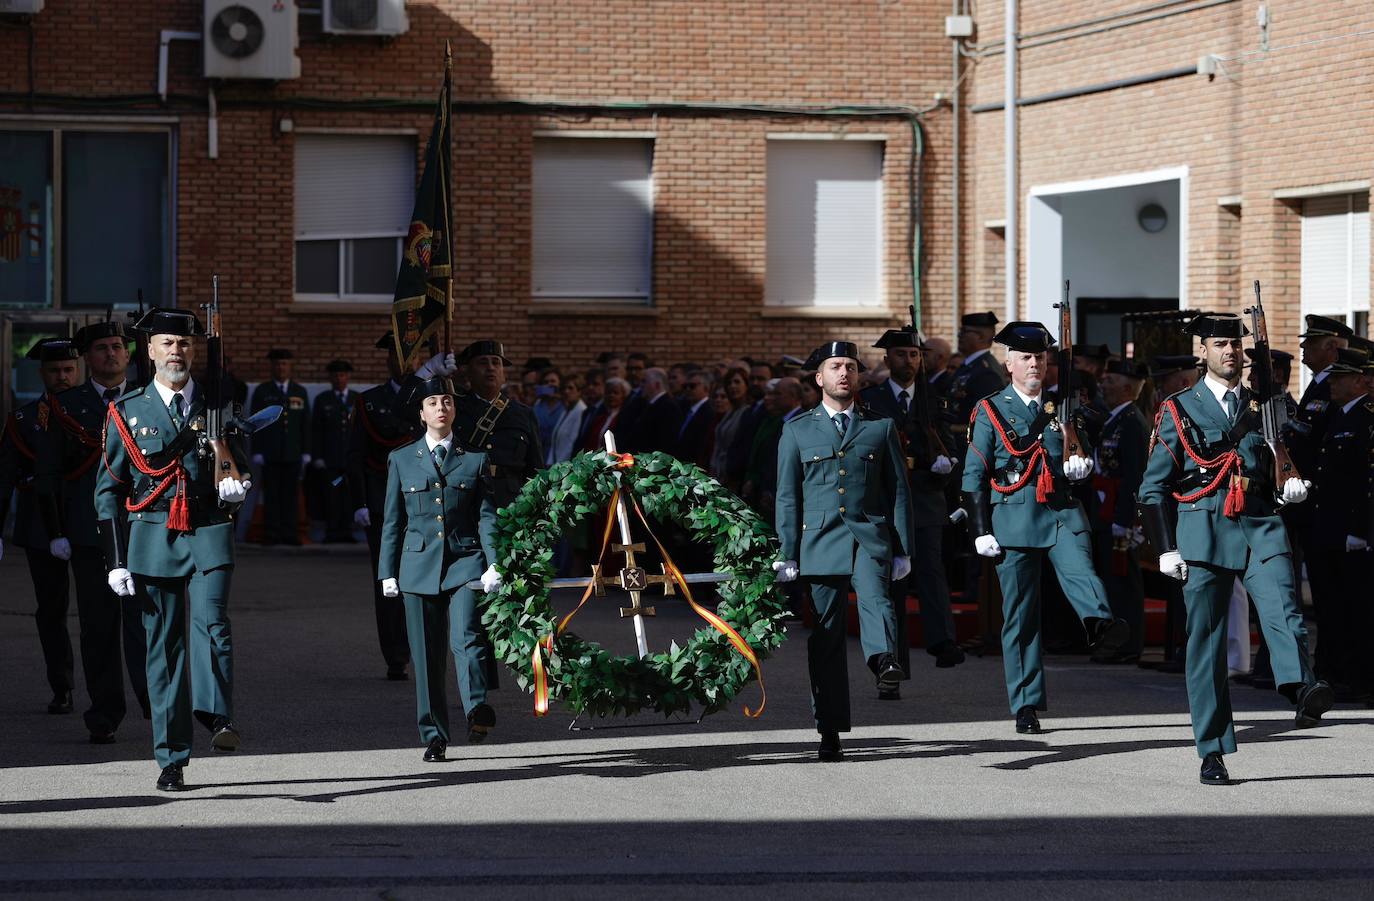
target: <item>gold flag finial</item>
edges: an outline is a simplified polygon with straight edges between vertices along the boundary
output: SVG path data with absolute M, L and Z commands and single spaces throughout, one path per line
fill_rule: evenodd
M 451 71 L 452 65 L 452 56 L 451 41 L 446 38 L 445 47 L 445 63 L 446 71 Z

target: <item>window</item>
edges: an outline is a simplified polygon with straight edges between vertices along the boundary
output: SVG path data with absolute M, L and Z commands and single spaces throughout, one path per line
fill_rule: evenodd
M 416 183 L 416 141 L 411 135 L 323 135 L 299 134 L 295 142 L 295 294 L 305 300 L 388 300 L 393 297 L 402 249 L 414 203 Z
M 533 171 L 533 297 L 549 300 L 581 300 L 648 303 L 651 298 L 653 206 L 651 174 L 654 142 L 648 139 L 548 137 L 535 139 Z
M 884 257 L 883 188 L 882 173 L 884 146 L 881 141 L 793 140 L 768 140 L 767 161 L 767 245 L 765 301 L 768 305 L 858 307 L 882 305 L 885 301 L 882 265 Z
M 0 130 L 0 306 L 27 308 L 132 306 L 140 290 L 147 305 L 174 305 L 172 284 L 171 131 L 161 127 L 108 130 L 81 124 L 33 129 Z
M 1303 314 L 1318 314 L 1340 319 L 1363 333 L 1370 305 L 1370 231 L 1368 194 L 1360 193 L 1309 198 L 1303 201 L 1301 237 L 1301 305 Z

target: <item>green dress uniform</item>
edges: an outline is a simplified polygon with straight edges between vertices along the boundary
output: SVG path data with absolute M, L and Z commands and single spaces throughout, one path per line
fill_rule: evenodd
M 70 712 L 70 697 L 74 684 L 73 650 L 67 628 L 69 601 L 68 563 L 52 556 L 49 550 L 50 537 L 36 498 L 36 462 L 49 454 L 52 427 L 49 398 L 45 395 L 12 411 L 0 436 L 0 529 L 7 519 L 12 497 L 17 499 L 14 528 L 10 543 L 24 549 L 36 601 L 35 618 L 45 664 L 46 677 L 54 697 L 50 712 Z
M 263 456 L 262 493 L 264 509 L 264 539 L 266 543 L 298 544 L 299 497 L 302 459 L 311 452 L 309 399 L 305 388 L 292 380 L 284 388 L 271 380 L 258 384 L 252 394 L 251 408 L 254 413 L 273 405 L 279 405 L 282 411 L 278 420 L 252 435 L 253 454 Z
M 116 596 L 108 584 L 94 501 L 102 454 L 102 429 L 109 403 L 125 392 L 116 387 L 108 389 L 89 380 L 52 398 L 50 429 L 53 450 L 39 459 L 38 483 L 45 502 L 54 506 L 52 537 L 66 537 L 72 548 L 70 563 L 74 577 L 80 626 L 80 644 L 83 670 L 91 705 L 84 717 L 92 736 L 113 734 L 127 712 L 122 668 L 127 668 L 129 683 L 142 711 L 149 713 L 142 611 L 136 598 Z M 127 520 L 127 512 L 116 514 Z
M 1251 411 L 1253 396 L 1245 387 L 1237 387 L 1235 422 L 1203 381 L 1166 399 L 1159 409 L 1140 493 L 1141 517 L 1149 538 L 1161 554 L 1177 550 L 1189 567 L 1184 589 L 1187 628 L 1186 679 L 1198 757 L 1235 752 L 1236 745 L 1229 693 L 1226 651 L 1228 609 L 1235 579 L 1240 576 L 1258 613 L 1278 689 L 1293 701 L 1316 681 L 1310 664 L 1307 633 L 1297 602 L 1287 535 L 1277 512 L 1272 453 L 1258 429 L 1258 412 Z M 1236 463 L 1204 467 L 1199 462 L 1225 459 L 1234 451 Z M 1205 330 L 1204 318 L 1233 321 L 1226 317 L 1199 317 L 1188 328 Z M 1177 503 L 1176 525 L 1169 522 L 1168 510 Z
M 531 408 L 509 398 L 503 393 L 492 403 L 472 392 L 458 397 L 453 433 L 464 449 L 484 455 L 494 501 L 498 508 L 505 506 L 518 495 L 524 485 L 543 465 L 543 451 L 539 437 L 539 427 Z
M 810 584 L 816 621 L 807 643 L 814 719 L 819 732 L 845 732 L 851 729 L 846 654 L 847 599 L 851 584 L 858 597 L 861 648 L 869 665 L 895 653 L 896 619 L 888 593 L 893 558 L 910 555 L 913 516 L 901 448 L 892 420 L 871 415 L 856 403 L 848 412 L 843 435 L 823 403 L 783 425 L 777 456 L 776 526 L 782 560 L 798 562 L 800 578 Z
M 1145 472 L 1149 427 L 1136 403 L 1128 403 L 1110 412 L 1101 431 L 1097 448 L 1094 488 L 1103 498 L 1093 522 L 1093 540 L 1097 565 L 1113 615 L 1129 624 L 1131 631 L 1130 639 L 1119 651 L 1121 659 L 1137 659 L 1144 647 L 1144 588 L 1138 557 L 1129 540 L 1114 533 L 1123 530 L 1133 533 L 1136 523 L 1136 496 Z
M 970 515 L 970 532 L 976 537 L 992 534 L 1004 552 L 996 568 L 1002 591 L 1004 623 L 1001 636 L 1005 677 L 1010 709 L 1020 717 L 1023 710 L 1045 711 L 1047 702 L 1041 643 L 1041 570 L 1045 557 L 1051 562 L 1063 592 L 1093 640 L 1104 646 L 1105 628 L 1113 619 L 1102 581 L 1093 569 L 1089 520 L 1063 474 L 1063 435 L 1051 409 L 1032 399 L 1033 408 L 1010 386 L 979 401 L 971 415 L 969 445 L 961 483 Z M 996 338 L 1012 349 L 1035 353 L 1048 350 L 1054 341 L 1040 323 L 1012 322 Z
M 447 671 L 446 641 L 455 658 L 461 700 L 469 717 L 486 702 L 490 651 L 485 641 L 475 593 L 465 584 L 480 577 L 495 556 L 492 544 L 496 509 L 486 483 L 487 457 L 479 452 L 466 452 L 455 440 L 439 460 L 430 450 L 425 437 L 389 454 L 378 579 L 396 579 L 403 595 L 411 658 L 414 663 L 419 731 L 423 742 L 450 741 L 445 679 Z
M 219 501 L 211 460 L 202 458 L 194 440 L 187 446 L 177 441 L 182 430 L 203 426 L 205 403 L 199 386 L 191 380 L 178 394 L 183 398 L 180 427 L 154 384 L 119 397 L 106 421 L 104 455 L 95 490 L 95 507 L 109 570 L 126 567 L 132 574 L 146 632 L 148 693 L 151 706 L 155 757 L 161 767 L 184 763 L 190 758 L 194 720 L 214 731 L 217 722 L 232 719 L 233 648 L 228 603 L 234 560 L 233 512 L 238 506 Z M 156 489 L 165 479 L 149 477 L 136 464 L 114 419 L 120 416 L 135 446 L 153 467 L 175 455 L 185 472 L 184 487 L 175 480 L 159 495 Z M 184 500 L 190 526 L 184 531 L 169 527 L 169 514 Z M 185 669 L 188 635 L 191 674 Z M 127 534 L 121 531 L 127 510 Z M 189 599 L 189 633 L 185 619 Z

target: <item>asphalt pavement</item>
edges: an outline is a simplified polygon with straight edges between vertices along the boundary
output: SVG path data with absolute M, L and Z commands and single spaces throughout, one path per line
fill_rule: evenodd
M 414 684 L 387 682 L 376 641 L 367 560 L 361 553 L 242 551 L 232 593 L 237 718 L 245 741 L 240 753 L 216 756 L 200 731 L 184 794 L 159 794 L 147 721 L 126 719 L 113 746 L 87 744 L 78 664 L 77 713 L 46 715 L 47 696 L 23 554 L 8 548 L 0 579 L 0 896 L 359 898 L 509 897 L 516 890 L 544 897 L 696 898 L 712 890 L 743 890 L 762 898 L 888 896 L 1029 897 L 1277 897 L 1368 898 L 1374 890 L 1374 710 L 1341 704 L 1319 729 L 1295 731 L 1290 707 L 1275 693 L 1234 687 L 1240 751 L 1226 760 L 1237 786 L 1199 786 L 1182 677 L 1064 657 L 1049 658 L 1050 707 L 1041 736 L 1015 734 L 995 656 L 941 671 L 919 650 L 901 702 L 880 702 L 853 640 L 850 672 L 855 724 L 843 763 L 815 762 L 802 626 L 764 666 L 768 708 L 758 721 L 741 714 L 760 699 L 751 685 L 733 707 L 698 723 L 663 724 L 651 715 L 615 722 L 577 721 L 559 707 L 540 720 L 508 671 L 493 698 L 499 724 L 487 744 L 453 746 L 448 764 L 424 764 L 414 721 Z M 578 632 L 622 651 L 634 648 L 630 626 L 612 613 L 613 597 L 579 614 Z M 698 625 L 683 603 L 669 599 L 647 627 L 654 647 L 688 636 Z

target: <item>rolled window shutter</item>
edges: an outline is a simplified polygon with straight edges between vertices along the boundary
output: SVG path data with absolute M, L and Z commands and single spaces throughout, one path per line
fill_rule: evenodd
M 295 137 L 295 233 L 297 240 L 399 236 L 407 233 L 414 202 L 416 183 L 416 142 L 412 136 L 370 135 L 321 135 L 305 134 Z

